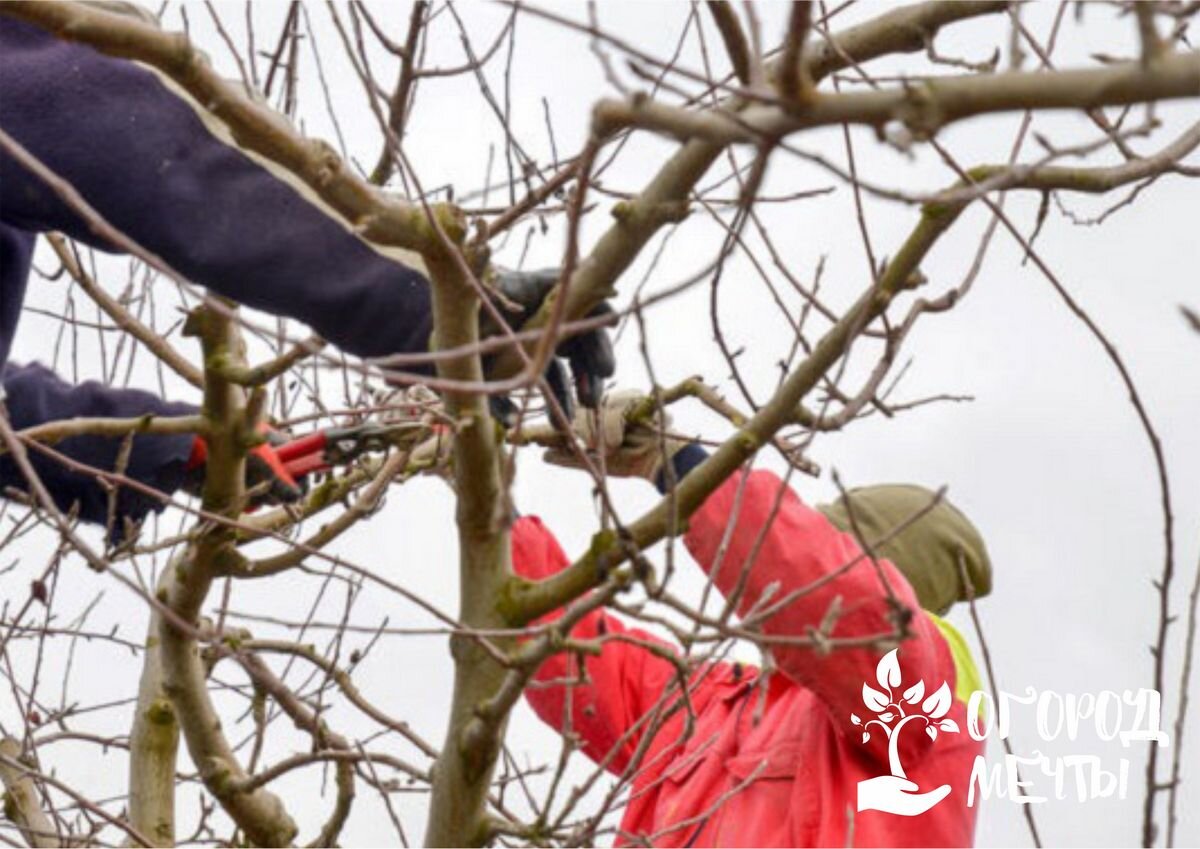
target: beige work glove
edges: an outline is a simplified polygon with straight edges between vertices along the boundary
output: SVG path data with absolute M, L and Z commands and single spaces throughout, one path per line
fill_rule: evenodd
M 663 437 L 662 432 L 670 430 L 671 417 L 664 411 L 643 422 L 630 422 L 628 417 L 648 396 L 633 390 L 623 390 L 606 395 L 596 411 L 580 407 L 573 418 L 573 432 L 589 455 L 595 458 L 603 456 L 606 473 L 617 477 L 641 477 L 654 484 L 665 462 L 686 445 L 688 441 L 669 436 Z M 564 447 L 548 449 L 543 456 L 546 462 L 570 468 L 585 468 L 576 451 Z

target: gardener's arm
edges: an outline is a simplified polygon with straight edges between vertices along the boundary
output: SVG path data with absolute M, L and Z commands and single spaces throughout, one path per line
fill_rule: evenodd
M 572 627 L 570 638 L 580 641 L 601 641 L 601 653 L 584 655 L 584 669 L 580 668 L 578 655 L 561 652 L 550 657 L 539 668 L 525 692 L 529 704 L 544 722 L 561 732 L 578 734 L 584 753 L 616 775 L 624 775 L 647 730 L 667 740 L 675 740 L 682 733 L 686 715 L 678 688 L 670 687 L 677 676 L 676 666 L 663 655 L 677 653 L 676 647 L 641 629 L 628 627 L 618 618 L 601 609 L 588 612 Z M 521 577 L 537 580 L 549 577 L 570 564 L 552 533 L 536 517 L 521 517 L 512 528 L 513 569 Z M 737 687 L 742 673 L 734 664 L 709 664 L 693 670 L 688 682 L 688 700 L 693 711 L 702 712 L 712 699 Z M 538 622 L 552 621 L 562 614 L 558 610 Z
M 3 372 L 4 401 L 12 428 L 19 430 L 51 421 L 98 417 L 176 416 L 194 414 L 194 407 L 164 401 L 149 393 L 131 389 L 117 389 L 92 381 L 74 385 L 66 383 L 42 365 L 8 363 Z M 132 448 L 123 469 L 118 462 L 123 440 L 93 436 L 75 436 L 52 445 L 53 450 L 76 462 L 104 472 L 116 472 L 162 493 L 170 494 L 182 485 L 195 440 L 191 435 L 142 435 L 134 436 Z M 98 482 L 96 474 L 70 466 L 31 447 L 28 453 L 34 469 L 61 510 L 69 511 L 77 507 L 79 519 L 94 523 L 107 522 L 111 489 Z M 120 537 L 125 517 L 137 521 L 151 511 L 163 510 L 163 500 L 128 485 L 117 488 L 114 534 Z M 8 454 L 0 456 L 0 487 L 27 491 L 27 479 Z
M 39 28 L 0 16 L 0 126 L 52 171 L 66 180 L 111 224 L 194 282 L 246 305 L 302 321 L 342 349 L 364 357 L 427 350 L 431 328 L 430 288 L 414 259 L 384 254 L 353 233 L 350 225 L 326 207 L 294 177 L 235 146 L 223 125 L 166 79 L 140 64 L 104 56 L 87 46 L 61 41 Z M 0 152 L 0 221 L 31 231 L 58 230 L 101 248 L 107 247 L 54 191 Z
M 885 688 L 877 680 L 877 666 L 884 652 L 869 644 L 872 637 L 885 638 L 896 631 L 899 617 L 909 617 L 909 638 L 898 644 L 902 681 L 891 688 L 896 701 L 910 687 L 922 680 L 930 695 L 945 681 L 952 695 L 956 684 L 954 663 L 943 636 L 919 604 L 906 578 L 888 561 L 880 558 L 877 570 L 852 536 L 836 529 L 823 514 L 803 503 L 793 490 L 770 471 L 758 470 L 727 479 L 691 517 L 685 539 L 686 547 L 727 599 L 737 593 L 736 609 L 740 617 L 752 616 L 755 608 L 774 610 L 760 625 L 780 671 L 818 695 L 830 709 L 836 727 L 848 730 L 851 713 L 868 720 L 875 717 L 864 704 L 864 684 L 881 691 Z M 838 610 L 827 637 L 848 643 L 827 653 L 805 644 L 831 611 Z M 900 738 L 907 759 L 915 760 L 927 749 L 930 739 L 924 734 L 910 734 Z M 885 758 L 885 735 L 873 734 L 866 751 Z M 889 601 L 885 580 L 896 602 Z
M 625 769 L 638 744 L 646 715 L 663 693 L 674 673 L 674 665 L 639 645 L 620 640 L 626 636 L 673 652 L 673 648 L 648 632 L 626 627 L 618 618 L 597 609 L 583 616 L 572 629 L 570 637 L 583 641 L 606 638 L 600 655 L 585 657 L 586 675 L 582 674 L 575 655 L 560 652 L 542 663 L 526 691 L 526 699 L 542 720 L 560 732 L 570 731 L 580 736 L 585 754 L 598 763 L 612 755 L 607 768 L 619 776 Z M 512 528 L 513 570 L 522 577 L 537 580 L 551 576 L 570 564 L 554 536 L 536 517 L 521 517 Z M 559 610 L 540 621 L 551 621 L 562 614 Z
M 881 652 L 867 644 L 896 632 L 897 616 L 910 616 L 909 638 L 900 644 L 904 680 L 896 695 L 919 680 L 934 689 L 944 680 L 953 693 L 956 677 L 950 653 L 935 625 L 922 610 L 908 581 L 891 563 L 880 559 L 878 572 L 852 537 L 837 530 L 824 515 L 808 506 L 775 475 L 767 471 L 754 471 L 729 477 L 690 518 L 684 543 L 724 596 L 736 599 L 736 611 L 743 619 L 768 605 L 772 612 L 757 625 L 768 638 L 779 671 L 816 693 L 829 708 L 838 728 L 854 713 L 864 716 L 863 684 L 874 685 Z M 681 480 L 708 457 L 704 449 L 673 434 L 668 417 L 651 422 L 631 421 L 643 405 L 643 395 L 625 392 L 606 398 L 597 417 L 581 414 L 575 422 L 576 433 L 588 447 L 606 446 L 605 466 L 610 474 L 646 478 L 665 491 L 670 479 Z M 819 627 L 836 604 L 838 612 L 827 637 L 852 643 L 825 654 L 808 645 L 812 630 Z M 572 467 L 580 464 L 573 452 L 557 449 L 547 453 L 547 460 Z M 904 745 L 923 750 L 929 740 L 923 733 L 906 736 Z M 883 756 L 882 734 L 876 734 L 866 751 Z M 884 581 L 891 587 L 896 603 L 890 603 Z M 664 473 L 669 461 L 673 476 Z
M 126 520 L 141 521 L 150 512 L 162 512 L 169 496 L 183 485 L 195 494 L 202 483 L 208 451 L 204 438 L 188 433 L 174 434 L 141 434 L 133 436 L 128 455 L 123 457 L 124 439 L 96 436 L 73 436 L 52 444 L 52 454 L 33 446 L 27 451 L 35 472 L 61 510 L 76 511 L 81 520 L 99 525 L 112 521 L 111 533 L 114 541 L 125 537 Z M 5 409 L 12 427 L 18 431 L 51 422 L 67 422 L 74 419 L 194 416 L 199 410 L 192 405 L 166 401 L 142 390 L 111 387 L 95 381 L 71 385 L 43 365 L 8 363 L 3 369 L 2 385 Z M 298 484 L 282 464 L 269 439 L 248 452 L 245 466 L 246 488 L 254 490 L 252 504 L 290 502 L 302 495 Z M 0 489 L 29 490 L 28 480 L 9 455 L 0 455 Z

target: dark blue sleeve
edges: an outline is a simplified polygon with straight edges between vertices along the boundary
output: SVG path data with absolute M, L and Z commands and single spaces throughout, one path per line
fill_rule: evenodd
M 145 392 L 110 388 L 94 382 L 70 386 L 42 365 L 4 366 L 20 314 L 35 236 L 0 223 L 0 373 L 11 423 L 17 430 L 63 419 L 106 416 L 134 417 L 149 413 L 176 415 L 195 412 L 194 406 L 167 403 Z M 125 474 L 169 494 L 179 487 L 193 440 L 190 436 L 141 436 L 135 437 Z M 77 501 L 82 519 L 101 523 L 107 520 L 108 493 L 89 476 L 75 473 L 50 458 L 31 449 L 30 457 L 37 472 L 60 507 L 67 511 Z M 55 446 L 56 450 L 90 466 L 113 471 L 121 441 L 89 437 L 69 439 Z M 118 492 L 116 532 L 123 531 L 125 517 L 138 521 L 150 510 L 161 510 L 161 503 L 125 487 Z M 25 478 L 7 456 L 0 456 L 0 488 L 27 489 Z
M 8 359 L 15 330 L 19 320 L 30 270 L 35 238 L 34 234 L 6 226 L 0 219 L 0 370 Z M 2 198 L 2 184 L 0 184 L 0 198 Z
M 142 65 L 101 55 L 89 47 L 59 40 L 40 28 L 4 17 L 0 6 L 0 126 L 57 175 L 66 179 L 107 221 L 194 282 L 251 307 L 302 321 L 345 351 L 367 357 L 427 350 L 432 323 L 429 284 L 420 270 L 379 253 L 351 231 L 349 224 L 314 200 L 305 186 L 272 172 L 205 125 L 196 104 Z M 0 221 L 30 231 L 59 230 L 99 248 L 107 248 L 49 188 L 0 152 Z
M 112 388 L 93 381 L 75 385 L 67 384 L 42 364 L 8 364 L 3 371 L 3 384 L 10 423 L 17 430 L 53 421 L 81 417 L 134 417 L 148 414 L 172 416 L 192 414 L 197 408 L 184 404 L 167 402 L 140 390 Z M 194 438 L 189 435 L 136 435 L 124 475 L 169 494 L 181 486 Z M 73 471 L 57 460 L 31 449 L 28 453 L 35 470 L 60 508 L 66 511 L 78 503 L 79 517 L 85 521 L 102 524 L 107 520 L 109 493 L 88 474 Z M 56 451 L 94 468 L 115 472 L 122 440 L 92 436 L 67 438 L 53 446 Z M 161 501 L 128 487 L 120 487 L 117 498 L 117 522 L 113 530 L 119 536 L 124 527 L 123 517 L 139 521 L 149 512 L 163 510 Z M 27 491 L 26 478 L 7 454 L 0 456 L 0 487 Z
M 708 453 L 698 444 L 690 442 L 674 454 L 671 459 L 675 482 L 679 481 L 694 468 L 702 463 L 708 457 Z M 665 494 L 668 488 L 665 470 L 661 470 L 656 477 L 655 484 L 661 493 Z

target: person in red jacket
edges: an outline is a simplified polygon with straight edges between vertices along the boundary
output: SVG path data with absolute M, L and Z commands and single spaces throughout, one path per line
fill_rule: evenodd
M 973 843 L 975 811 L 965 803 L 970 770 L 983 745 L 967 733 L 966 700 L 979 681 L 963 639 L 941 616 L 956 601 L 991 591 L 990 563 L 980 534 L 957 509 L 920 487 L 888 486 L 854 490 L 831 508 L 810 508 L 772 472 L 759 470 L 732 476 L 690 517 L 685 546 L 744 620 L 765 609 L 759 628 L 773 659 L 773 673 L 734 663 L 691 664 L 687 700 L 695 719 L 689 735 L 675 664 L 648 647 L 679 651 L 652 634 L 629 626 L 600 609 L 587 615 L 571 631 L 572 638 L 602 641 L 601 654 L 587 657 L 584 675 L 574 654 L 556 654 L 540 668 L 525 696 L 537 714 L 557 730 L 577 734 L 586 755 L 627 781 L 627 802 L 615 843 L 663 846 L 965 846 Z M 698 445 L 668 438 L 665 453 L 656 428 L 626 422 L 632 395 L 607 398 L 598 414 L 577 416 L 577 433 L 589 446 L 604 445 L 608 474 L 645 477 L 665 489 L 664 457 L 679 480 L 707 456 Z M 569 564 L 554 536 L 535 516 L 518 518 L 512 536 L 514 570 L 528 579 L 546 578 Z M 831 652 L 813 649 L 810 634 L 830 619 Z M 567 451 L 551 451 L 547 460 L 569 466 L 576 462 Z M 865 555 L 850 526 L 871 543 L 876 561 Z

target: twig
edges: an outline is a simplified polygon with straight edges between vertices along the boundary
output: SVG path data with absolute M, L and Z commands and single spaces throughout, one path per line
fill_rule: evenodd
M 416 66 L 418 42 L 424 30 L 425 20 L 429 5 L 425 0 L 419 0 L 412 5 L 404 47 L 397 48 L 401 59 L 401 66 L 396 86 L 389 104 L 388 125 L 397 140 L 402 140 L 408 115 L 409 101 L 416 79 L 414 73 Z M 382 186 L 387 182 L 395 166 L 395 159 L 390 144 L 385 144 L 368 182 Z M 365 11 L 369 25 L 374 28 L 374 22 Z
M 782 97 L 788 102 L 798 104 L 807 96 L 807 90 L 811 87 L 811 83 L 806 77 L 807 69 L 802 62 L 804 46 L 811 27 L 812 5 L 811 0 L 800 0 L 792 5 L 783 51 L 779 66 L 779 87 Z
M 974 585 L 964 561 L 960 555 L 958 562 L 961 582 L 966 593 L 971 618 L 980 646 L 988 679 L 988 685 L 991 692 L 993 705 L 998 703 L 999 689 L 991 654 L 977 609 Z M 1042 843 L 1030 805 L 1022 805 L 1024 816 L 1035 846 L 1042 847 Z M 1002 735 L 1002 745 L 1010 758 L 1015 758 L 1014 749 L 1008 735 Z M 1017 771 L 1017 780 L 1020 780 L 1019 766 L 1014 763 L 1014 767 Z M 987 721 L 992 722 L 993 717 L 989 717 Z
M 73 279 L 114 322 L 118 327 L 138 340 L 162 362 L 194 386 L 202 388 L 203 380 L 201 372 L 169 344 L 164 337 L 135 319 L 121 304 L 106 293 L 83 269 L 62 235 L 50 232 L 46 238 L 55 253 Z
M 750 50 L 743 30 L 728 0 L 707 0 L 706 5 L 719 31 L 735 75 L 743 85 L 749 85 L 751 81 L 750 60 Z

